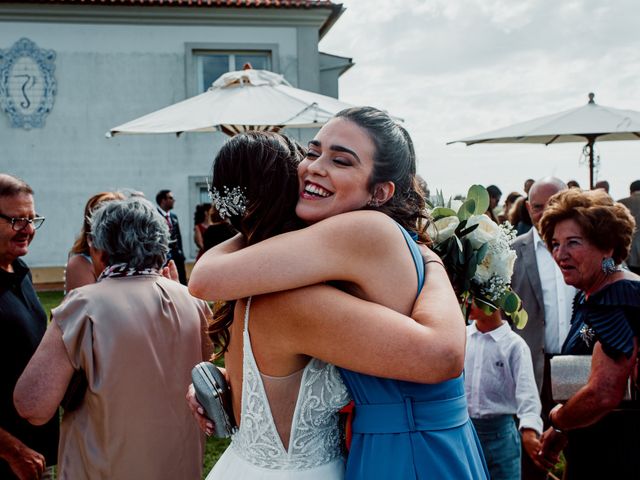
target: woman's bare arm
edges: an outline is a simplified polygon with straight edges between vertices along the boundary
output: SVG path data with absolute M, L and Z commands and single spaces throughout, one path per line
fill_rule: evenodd
M 202 249 L 203 247 L 203 240 L 202 233 L 197 224 L 195 227 L 194 225 L 194 242 L 198 248 L 198 249 Z
M 205 253 L 194 267 L 189 282 L 189 290 L 194 296 L 208 300 L 230 300 L 255 295 L 285 290 L 332 280 L 348 281 L 356 284 L 375 275 L 376 269 L 384 271 L 385 263 L 391 266 L 396 262 L 398 249 L 393 247 L 399 239 L 399 229 L 385 214 L 369 211 L 359 211 L 338 215 L 298 231 L 282 234 L 238 251 L 229 253 L 221 248 L 213 249 Z M 399 279 L 389 278 L 392 282 Z
M 68 357 L 62 338 L 62 332 L 55 322 L 51 322 L 41 342 L 18 381 L 14 390 L 14 403 L 18 414 L 34 425 L 41 425 L 47 422 L 55 415 L 72 377 L 74 369 Z
M 594 347 L 592 357 L 591 372 L 587 384 L 583 387 L 559 409 L 553 415 L 554 425 L 562 429 L 574 429 L 588 426 L 596 422 L 620 404 L 624 396 L 628 379 L 636 362 L 637 352 L 637 342 L 635 342 L 633 354 L 630 359 L 622 355 L 616 359 L 609 357 L 602 348 L 601 343 L 597 342 Z
M 382 306 L 359 299 L 337 289 L 323 284 L 254 298 L 251 309 L 254 330 L 257 334 L 259 328 L 277 350 L 309 355 L 348 369 L 377 376 L 424 383 L 437 383 L 460 375 L 464 344 L 464 321 L 461 329 L 450 325 L 460 323 L 459 309 L 452 318 L 445 318 L 431 326 L 422 325 L 408 317 Z M 425 314 L 431 301 L 424 297 L 418 305 L 419 315 Z
M 466 340 L 466 332 L 465 321 L 461 311 L 458 298 L 455 293 L 445 269 L 437 255 L 431 251 L 424 249 L 423 254 L 425 262 L 425 282 L 422 290 L 415 303 L 411 317 L 423 327 L 428 338 L 426 339 L 432 356 L 431 367 L 444 376 L 450 378 L 458 376 L 463 371 Z

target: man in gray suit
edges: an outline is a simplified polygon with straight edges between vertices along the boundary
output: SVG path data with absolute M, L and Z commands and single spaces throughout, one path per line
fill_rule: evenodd
M 640 274 L 640 197 L 640 180 L 636 180 L 630 184 L 630 196 L 619 200 L 619 202 L 625 205 L 630 211 L 636 222 L 636 230 L 634 233 L 630 253 L 626 261 L 629 270 L 637 274 Z
M 561 180 L 554 177 L 546 177 L 535 182 L 531 188 L 526 205 L 533 224 L 533 228 L 515 239 L 512 245 L 517 255 L 511 284 L 512 288 L 520 297 L 529 317 L 527 325 L 521 330 L 516 330 L 529 346 L 532 356 L 536 381 L 541 396 L 543 420 L 546 420 L 549 411 L 554 405 L 551 396 L 549 361 L 550 356 L 560 353 L 562 345 L 569 330 L 573 299 L 577 290 L 565 284 L 562 274 L 540 236 L 538 230 L 540 220 L 551 196 L 568 187 Z M 545 478 L 546 474 L 538 470 L 529 460 L 527 455 L 523 455 L 523 479 Z

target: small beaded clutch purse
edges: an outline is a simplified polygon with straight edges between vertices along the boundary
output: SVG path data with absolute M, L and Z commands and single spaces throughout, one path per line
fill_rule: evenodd
M 206 415 L 214 424 L 214 436 L 221 438 L 229 437 L 236 429 L 235 422 L 232 410 L 230 390 L 225 378 L 221 371 L 212 362 L 201 362 L 192 369 L 192 381 L 195 391 L 196 398 L 205 411 Z

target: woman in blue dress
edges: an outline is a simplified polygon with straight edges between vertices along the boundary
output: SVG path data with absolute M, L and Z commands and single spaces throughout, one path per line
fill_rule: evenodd
M 230 252 L 230 244 L 206 253 L 193 270 L 189 286 L 195 296 L 210 299 L 236 299 L 331 281 L 340 288 L 360 298 L 384 305 L 406 315 L 410 314 L 424 279 L 424 266 L 416 240 L 427 243 L 423 198 L 415 188 L 415 156 L 411 140 L 405 130 L 379 110 L 365 107 L 343 111 L 323 127 L 309 144 L 309 151 L 299 167 L 300 194 L 295 213 L 310 227 L 277 236 L 238 251 Z M 432 478 L 483 479 L 487 473 L 476 436 L 468 416 L 462 376 L 435 384 L 415 383 L 415 370 L 446 370 L 448 359 L 443 358 L 430 365 L 412 365 L 410 358 L 404 365 L 389 365 L 387 378 L 342 370 L 343 376 L 355 402 L 352 443 L 347 463 L 346 479 Z M 280 192 L 264 192 L 265 201 Z

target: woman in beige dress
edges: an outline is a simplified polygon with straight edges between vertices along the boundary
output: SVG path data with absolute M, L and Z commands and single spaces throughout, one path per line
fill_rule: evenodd
M 76 410 L 65 412 L 62 420 L 58 462 L 58 479 L 200 479 L 202 464 L 202 437 L 184 401 L 184 392 L 190 382 L 190 372 L 193 365 L 210 356 L 203 330 L 210 312 L 206 303 L 190 296 L 186 287 L 159 274 L 168 251 L 169 232 L 166 223 L 149 202 L 142 199 L 132 198 L 108 202 L 99 207 L 91 217 L 91 254 L 98 278 L 97 283 L 75 289 L 52 314 L 52 321 L 41 343 L 17 384 L 14 395 L 17 412 L 33 424 L 42 424 L 55 415 L 75 372 L 81 372 L 88 386 Z

